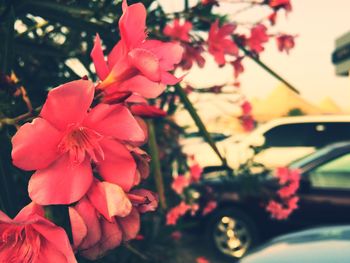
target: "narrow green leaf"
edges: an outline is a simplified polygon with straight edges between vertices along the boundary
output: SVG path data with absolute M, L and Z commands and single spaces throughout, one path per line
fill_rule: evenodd
M 225 167 L 227 164 L 226 159 L 222 156 L 217 147 L 214 140 L 212 139 L 203 122 L 191 102 L 182 88 L 178 83 L 176 86 L 175 84 L 175 89 L 186 109 L 187 109 L 195 123 L 200 133 L 207 143 L 208 143 L 218 156 L 222 162 L 222 163 Z
M 167 207 L 164 186 L 163 178 L 161 170 L 161 166 L 159 156 L 159 152 L 157 143 L 156 138 L 155 129 L 154 125 L 153 120 L 148 120 L 147 123 L 148 123 L 149 135 L 149 141 L 148 143 L 150 151 L 151 159 L 152 170 L 153 172 L 156 185 L 156 187 L 159 197 L 160 206 L 164 211 Z

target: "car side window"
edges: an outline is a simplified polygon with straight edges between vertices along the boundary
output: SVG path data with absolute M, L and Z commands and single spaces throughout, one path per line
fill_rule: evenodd
M 343 155 L 325 163 L 315 169 L 309 173 L 310 183 L 313 188 L 321 188 L 344 189 L 350 189 L 350 153 Z
M 286 124 L 277 126 L 268 131 L 264 134 L 265 138 L 265 143 L 266 147 L 318 147 L 321 142 L 319 139 L 320 135 L 323 131 L 319 131 L 322 124 L 318 123 L 297 123 L 295 124 Z

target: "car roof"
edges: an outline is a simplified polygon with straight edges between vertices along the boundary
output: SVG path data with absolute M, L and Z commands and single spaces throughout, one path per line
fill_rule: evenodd
M 349 262 L 350 254 L 350 225 L 343 226 L 337 226 L 316 228 L 297 232 L 285 235 L 275 238 L 251 252 L 239 262 L 243 263 L 292 263 L 296 262 L 311 263 L 317 262 L 320 263 L 344 263 Z
M 318 122 L 324 122 L 328 123 L 337 122 L 341 122 L 350 123 L 350 115 L 344 115 L 346 114 L 342 115 L 316 115 L 300 116 L 286 117 L 274 119 L 265 123 L 261 125 L 255 130 L 253 132 L 257 132 L 261 134 L 262 134 L 271 129 L 277 126 L 279 126 L 285 124 L 311 123 Z

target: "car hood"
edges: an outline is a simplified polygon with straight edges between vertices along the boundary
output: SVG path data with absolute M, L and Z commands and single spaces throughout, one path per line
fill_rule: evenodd
M 292 263 L 296 262 L 311 263 L 317 262 L 318 263 L 345 263 L 349 262 L 350 256 L 350 225 L 345 226 L 323 227 L 298 232 L 278 237 L 259 247 L 250 253 L 239 262 L 244 263 Z

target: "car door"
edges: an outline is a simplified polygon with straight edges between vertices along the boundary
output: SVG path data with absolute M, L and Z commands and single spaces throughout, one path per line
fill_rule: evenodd
M 350 153 L 345 153 L 321 164 L 310 171 L 306 174 L 302 181 L 299 193 L 300 199 L 300 205 L 293 218 L 294 220 L 298 220 L 301 224 L 313 225 L 320 224 L 350 223 Z

